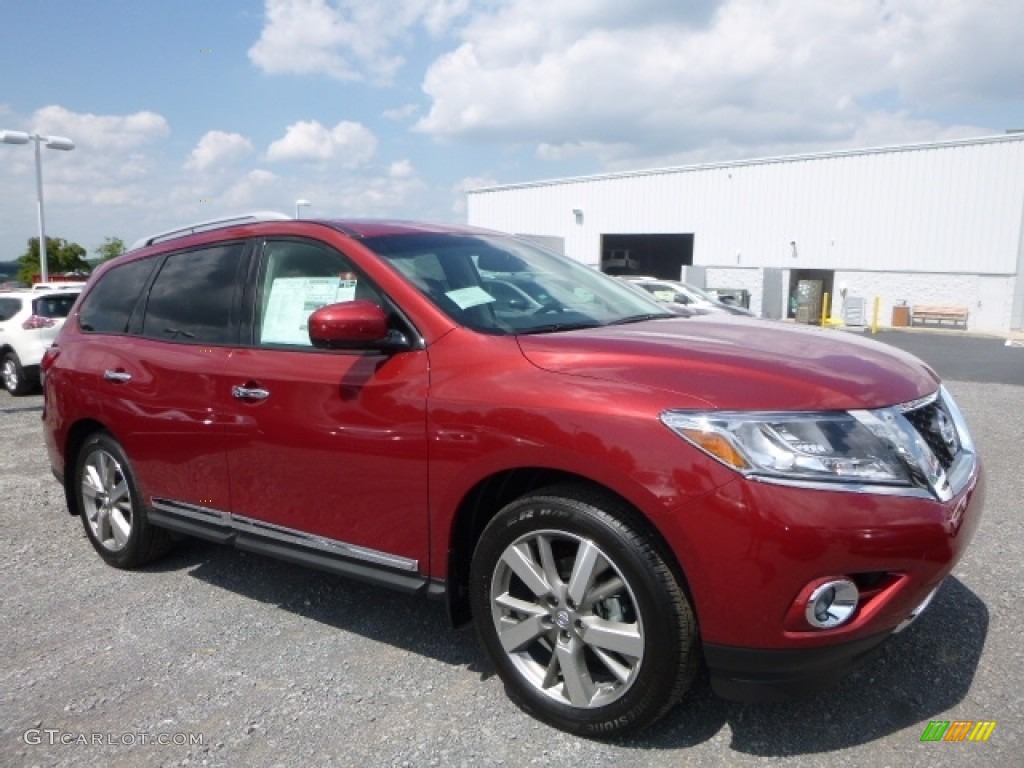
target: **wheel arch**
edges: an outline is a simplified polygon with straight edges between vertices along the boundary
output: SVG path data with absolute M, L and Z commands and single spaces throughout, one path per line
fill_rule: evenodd
M 497 472 L 481 480 L 464 496 L 453 517 L 449 537 L 445 592 L 449 616 L 454 627 L 463 626 L 472 620 L 469 598 L 468 585 L 470 563 L 478 540 L 485 527 L 501 509 L 514 500 L 534 491 L 555 486 L 575 486 L 589 501 L 611 500 L 616 508 L 614 513 L 624 515 L 632 526 L 646 534 L 665 563 L 670 567 L 692 606 L 693 598 L 682 565 L 653 521 L 624 496 L 594 479 L 568 471 L 542 467 L 521 467 Z
M 84 419 L 77 422 L 69 429 L 64 442 L 64 461 L 63 484 L 68 512 L 73 516 L 80 516 L 81 512 L 79 508 L 75 486 L 75 474 L 79 453 L 84 443 L 93 435 L 100 432 L 112 434 L 105 425 L 95 419 Z

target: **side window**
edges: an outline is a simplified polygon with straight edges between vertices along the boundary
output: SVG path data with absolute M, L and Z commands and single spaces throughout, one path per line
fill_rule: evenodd
M 237 342 L 237 324 L 232 322 L 232 308 L 236 293 L 240 258 L 244 249 L 244 243 L 232 243 L 209 248 L 172 254 L 165 261 L 150 290 L 141 334 L 149 338 L 212 344 L 228 344 Z
M 360 299 L 368 299 L 381 305 L 380 293 L 356 272 L 350 262 L 342 253 L 321 244 L 298 241 L 268 241 L 265 245 L 263 265 L 260 274 L 257 307 L 256 338 L 259 345 L 312 346 L 308 334 L 308 317 L 321 306 Z
M 51 295 L 40 299 L 36 299 L 33 303 L 33 314 L 43 317 L 50 318 L 66 318 L 77 298 L 77 294 L 60 294 L 58 295 Z
M 21 300 L 14 298 L 10 298 L 0 297 L 0 321 L 6 321 L 13 317 L 21 308 Z
M 154 258 L 150 258 L 131 262 L 118 266 L 106 272 L 85 298 L 79 312 L 79 324 L 82 331 L 104 333 L 126 333 L 131 315 L 158 260 Z

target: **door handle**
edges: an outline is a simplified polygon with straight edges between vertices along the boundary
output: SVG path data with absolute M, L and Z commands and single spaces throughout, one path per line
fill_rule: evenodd
M 265 389 L 252 387 L 236 386 L 232 386 L 232 396 L 236 399 L 242 400 L 259 401 L 267 399 L 270 395 L 269 391 Z
M 103 375 L 105 380 L 113 382 L 129 382 L 132 378 L 132 374 L 122 371 L 108 369 L 105 370 Z

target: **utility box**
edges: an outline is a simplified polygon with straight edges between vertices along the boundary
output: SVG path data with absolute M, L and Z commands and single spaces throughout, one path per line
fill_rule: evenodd
M 910 327 L 910 307 L 906 305 L 897 305 L 892 308 L 892 327 Z
M 848 326 L 862 326 L 866 325 L 865 307 L 866 303 L 863 297 L 848 296 L 845 300 L 843 306 L 843 316 L 844 324 Z

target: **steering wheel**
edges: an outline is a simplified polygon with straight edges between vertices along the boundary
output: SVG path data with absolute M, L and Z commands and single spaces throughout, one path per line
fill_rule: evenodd
M 543 304 L 529 314 L 531 317 L 538 316 L 542 316 L 548 314 L 562 313 L 566 311 L 565 307 L 559 303 L 555 302 L 552 302 Z

